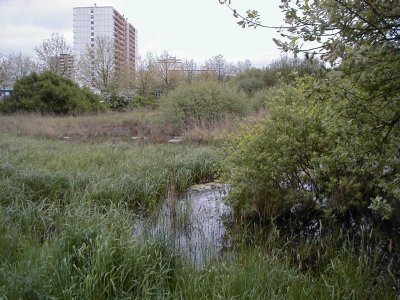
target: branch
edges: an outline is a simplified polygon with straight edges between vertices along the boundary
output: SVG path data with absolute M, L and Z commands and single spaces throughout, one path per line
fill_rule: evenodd
M 231 0 L 218 0 L 220 4 L 226 5 L 233 13 L 233 17 L 238 18 L 242 20 L 237 22 L 237 24 L 243 28 L 247 27 L 246 26 L 255 28 L 260 27 L 264 28 L 281 30 L 284 29 L 289 29 L 293 27 L 276 26 L 272 26 L 261 24 L 261 22 L 257 11 L 255 10 L 249 10 L 246 12 L 248 16 L 245 16 L 232 7 L 231 6 Z

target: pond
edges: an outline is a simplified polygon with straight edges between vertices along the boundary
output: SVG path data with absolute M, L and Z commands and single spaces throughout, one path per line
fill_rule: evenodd
M 231 243 L 226 225 L 226 222 L 230 221 L 232 217 L 232 210 L 224 203 L 223 198 L 227 194 L 229 189 L 227 185 L 216 183 L 210 183 L 203 185 L 197 185 L 190 188 L 190 190 L 181 197 L 177 199 L 171 198 L 164 201 L 155 217 L 146 219 L 142 218 L 138 218 L 134 225 L 134 234 L 142 239 L 155 238 L 160 239 L 170 244 L 178 254 L 185 256 L 192 263 L 198 265 L 203 265 L 212 259 L 217 257 L 222 251 L 228 247 Z

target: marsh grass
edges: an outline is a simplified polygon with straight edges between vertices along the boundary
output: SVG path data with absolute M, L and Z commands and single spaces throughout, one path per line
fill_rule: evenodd
M 215 175 L 215 170 L 218 156 L 213 149 L 205 147 L 196 147 L 185 145 L 139 145 L 126 143 L 110 144 L 82 144 L 48 141 L 2 135 L 0 145 L 0 166 L 2 173 L 0 201 L 10 203 L 17 195 L 35 202 L 44 199 L 50 203 L 56 203 L 62 206 L 73 201 L 86 201 L 98 204 L 105 204 L 111 202 L 126 203 L 132 207 L 148 208 L 157 206 L 159 200 L 167 196 L 168 191 L 172 188 L 179 193 L 187 189 L 190 185 L 204 181 L 211 181 Z
M 133 233 L 133 226 L 138 211 L 152 211 L 169 195 L 178 195 L 194 183 L 213 180 L 220 156 L 210 146 L 136 144 L 132 143 L 83 143 L 56 141 L 0 133 L 0 298 L 11 299 L 268 299 L 394 299 L 398 293 L 396 285 L 382 270 L 380 252 L 372 257 L 367 247 L 354 244 L 350 239 L 340 247 L 332 240 L 317 241 L 324 250 L 318 270 L 300 268 L 290 245 L 286 243 L 277 229 L 265 230 L 251 235 L 246 231 L 236 233 L 237 238 L 233 252 L 229 251 L 203 266 L 195 266 L 174 251 L 169 241 L 161 238 L 144 240 Z M 296 249 L 301 258 L 312 251 L 313 242 Z M 183 227 L 187 226 L 187 210 L 179 216 Z

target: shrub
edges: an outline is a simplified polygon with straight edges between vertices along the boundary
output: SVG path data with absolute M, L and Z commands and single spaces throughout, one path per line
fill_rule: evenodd
M 321 124 L 312 113 L 304 114 L 309 106 L 309 102 L 300 89 L 289 86 L 284 86 L 280 88 L 273 88 L 268 103 L 269 116 L 265 119 L 247 127 L 231 139 L 227 159 L 223 164 L 227 178 L 232 182 L 232 189 L 229 196 L 237 215 L 247 215 L 254 213 L 266 217 L 274 217 L 285 211 L 298 201 L 302 202 L 310 200 L 311 195 L 305 187 L 310 185 L 312 181 L 306 170 L 310 164 L 310 153 L 319 153 L 319 148 L 324 145 L 323 138 L 315 135 L 313 141 L 310 137 L 314 132 L 321 131 Z
M 108 105 L 112 110 L 122 111 L 128 107 L 129 103 L 128 97 L 115 91 L 110 92 L 103 95 L 103 99 Z
M 334 86 L 328 81 L 322 83 L 314 79 L 302 79 L 295 85 L 285 85 L 269 89 L 266 105 L 269 114 L 264 120 L 245 129 L 232 140 L 224 166 L 226 175 L 232 184 L 231 201 L 239 215 L 248 214 L 272 218 L 286 212 L 296 204 L 305 205 L 323 204 L 329 210 L 344 210 L 355 211 L 368 216 L 372 211 L 380 218 L 394 217 L 399 205 L 399 192 L 398 188 L 399 176 L 399 135 L 393 135 L 385 141 L 385 136 L 375 125 L 376 120 L 365 115 L 364 111 L 358 112 L 361 106 L 349 107 L 354 104 L 339 84 L 347 85 L 347 79 L 337 80 Z M 352 88 L 355 94 L 364 95 L 361 89 Z M 395 127 L 392 132 L 399 133 Z
M 249 95 L 254 95 L 254 93 L 263 88 L 266 86 L 264 80 L 264 71 L 257 69 L 250 69 L 250 70 L 240 73 L 235 79 L 238 89 L 241 90 L 245 92 Z
M 213 82 L 199 82 L 192 85 L 184 85 L 171 92 L 161 100 L 161 107 L 164 117 L 176 126 L 181 128 L 193 123 L 200 124 L 211 124 L 227 117 L 238 116 L 244 116 L 250 109 L 250 104 L 245 93 L 236 91 L 235 89 Z
M 131 106 L 135 108 L 138 107 L 147 107 L 154 108 L 158 107 L 159 103 L 159 102 L 156 96 L 152 95 L 140 95 L 133 97 L 131 104 Z
M 16 81 L 14 85 L 14 91 L 11 97 L 7 99 L 0 104 L 0 111 L 6 113 L 13 113 L 19 111 L 32 112 L 36 112 L 44 114 L 54 114 L 61 115 L 73 113 L 92 112 L 102 110 L 102 106 L 97 95 L 94 94 L 87 89 L 83 89 L 69 79 L 48 71 L 39 74 L 35 73 L 23 77 Z

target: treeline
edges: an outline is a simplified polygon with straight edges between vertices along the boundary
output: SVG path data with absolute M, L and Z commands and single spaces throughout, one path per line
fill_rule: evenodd
M 241 115 L 259 108 L 262 103 L 253 103 L 251 99 L 258 90 L 276 85 L 280 82 L 288 82 L 293 81 L 293 77 L 299 74 L 316 72 L 321 65 L 317 60 L 311 61 L 283 57 L 262 70 L 251 67 L 250 61 L 239 62 L 235 64 L 227 62 L 222 55 L 218 55 L 206 61 L 204 66 L 198 66 L 192 61 L 178 61 L 165 51 L 161 56 L 149 54 L 143 59 L 139 59 L 136 72 L 132 74 L 120 73 L 125 76 L 106 76 L 107 82 L 91 81 L 83 81 L 83 89 L 67 77 L 58 75 L 59 71 L 59 66 L 46 65 L 46 61 L 42 62 L 41 67 L 29 58 L 22 55 L 11 55 L 3 59 L 0 65 L 3 71 L 2 85 L 13 84 L 13 92 L 12 97 L 3 99 L 0 103 L 0 112 L 7 113 L 14 113 L 20 111 L 47 114 L 76 114 L 100 111 L 106 109 L 123 110 L 141 107 L 155 108 L 165 101 L 170 113 L 171 106 L 170 102 L 174 102 L 173 98 L 180 97 L 174 105 L 180 101 L 183 106 L 197 104 L 190 108 L 192 112 L 196 110 L 195 117 L 186 113 L 184 124 L 190 119 L 196 119 L 203 122 L 204 116 L 198 114 L 200 107 L 204 107 L 207 101 L 203 101 L 209 96 L 208 110 L 213 112 L 209 117 L 219 113 L 223 115 L 231 115 L 233 111 Z M 26 61 L 24 65 L 19 65 L 19 61 Z M 199 90 L 205 90 L 201 94 L 197 96 Z M 226 103 L 227 107 L 221 107 L 221 103 Z M 11 76 L 17 69 L 21 71 Z M 77 76 L 75 80 L 79 81 L 81 77 Z M 230 106 L 237 106 L 234 111 Z M 179 108 L 175 107 L 175 115 Z M 182 119 L 176 122 L 182 124 Z M 188 102 L 183 105 L 181 101 Z M 217 94 L 222 95 L 219 99 Z M 51 43 L 57 44 L 55 40 Z

